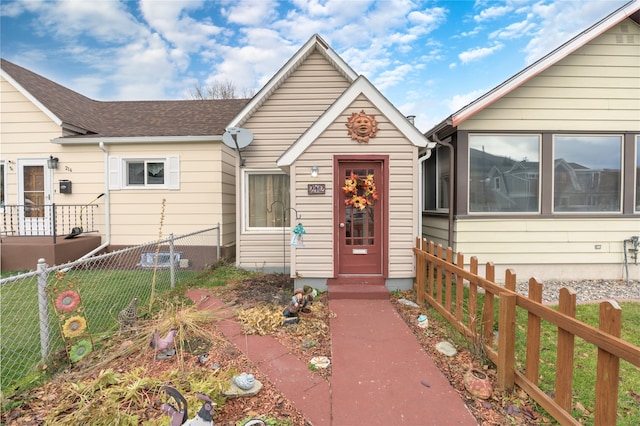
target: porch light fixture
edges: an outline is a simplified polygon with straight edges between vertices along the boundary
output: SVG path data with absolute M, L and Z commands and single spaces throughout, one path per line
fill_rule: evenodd
M 59 159 L 50 155 L 49 159 L 47 160 L 47 164 L 49 169 L 57 169 L 58 167 Z
M 313 178 L 317 178 L 318 176 L 319 169 L 318 166 L 312 166 L 311 171 L 311 177 Z

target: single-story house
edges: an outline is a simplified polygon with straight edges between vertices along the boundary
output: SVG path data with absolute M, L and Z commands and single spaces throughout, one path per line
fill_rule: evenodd
M 503 277 L 505 268 L 512 268 L 519 278 L 560 279 L 640 279 L 640 268 L 638 256 L 640 229 L 640 1 L 627 4 L 471 103 L 447 117 L 426 133 L 430 141 L 439 143 L 432 156 L 425 161 L 424 203 L 421 228 L 423 236 L 469 256 L 476 256 L 481 264 L 494 262 L 497 277 Z
M 251 100 L 110 102 L 94 101 L 3 59 L 2 64 L 2 155 L 5 205 L 24 205 L 28 197 L 34 204 L 83 204 L 91 200 L 104 207 L 105 217 L 96 221 L 105 250 L 152 241 L 158 236 L 158 224 L 174 233 L 190 232 L 221 223 L 224 252 L 235 257 L 238 267 L 290 273 L 299 283 L 325 288 L 332 283 L 364 283 L 386 285 L 388 289 L 411 288 L 415 274 L 413 247 L 419 231 L 419 159 L 435 146 L 364 77 L 356 74 L 318 35 L 314 35 Z M 23 221 L 48 221 L 44 214 L 19 217 Z M 58 168 L 48 168 L 48 158 L 58 158 Z M 71 186 L 74 190 L 61 192 L 57 183 Z
M 640 229 L 638 182 L 640 119 L 640 49 L 639 1 L 625 6 L 422 135 L 363 75 L 356 74 L 319 35 L 312 36 L 252 99 L 192 101 L 104 102 L 92 100 L 12 63 L 2 60 L 0 128 L 3 204 L 98 204 L 102 210 L 95 225 L 101 238 L 98 248 L 111 249 L 156 240 L 159 223 L 176 235 L 221 224 L 223 253 L 244 268 L 289 273 L 298 283 L 320 288 L 343 283 L 378 284 L 391 290 L 411 288 L 416 271 L 412 249 L 419 235 L 485 262 L 494 262 L 498 269 L 513 268 L 520 278 L 622 278 L 625 266 L 636 279 L 640 274 L 633 257 Z M 24 222 L 45 222 L 44 215 L 18 218 Z M 49 168 L 46 160 L 58 158 L 58 168 Z
M 97 239 L 89 248 L 114 250 L 122 247 L 152 242 L 158 239 L 161 222 L 166 237 L 169 232 L 178 235 L 220 225 L 222 256 L 232 257 L 235 246 L 235 195 L 236 153 L 221 142 L 227 124 L 247 103 L 248 99 L 162 101 L 106 102 L 93 100 L 8 61 L 1 60 L 0 165 L 2 180 L 2 269 L 14 269 L 16 260 L 10 254 L 19 252 L 24 261 L 20 268 L 34 269 L 34 256 L 44 257 L 51 264 L 74 260 L 89 251 L 81 242 Z M 53 216 L 56 216 L 57 250 L 44 250 L 51 240 L 41 237 L 34 246 L 22 244 L 11 245 L 17 239 L 53 235 Z M 71 226 L 83 228 L 85 232 L 71 242 L 61 237 L 69 234 Z M 90 216 L 82 206 L 97 207 Z M 55 215 L 49 206 L 57 205 Z M 85 253 L 78 252 L 78 244 Z

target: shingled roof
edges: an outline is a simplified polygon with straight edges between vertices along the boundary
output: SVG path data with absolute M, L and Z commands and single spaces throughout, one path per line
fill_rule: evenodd
M 1 68 L 17 85 L 43 107 L 46 113 L 69 132 L 71 129 L 75 135 L 65 136 L 70 139 L 79 136 L 84 137 L 112 137 L 199 136 L 222 135 L 227 125 L 247 103 L 249 99 L 152 101 L 98 101 L 91 99 L 4 59 L 0 59 Z

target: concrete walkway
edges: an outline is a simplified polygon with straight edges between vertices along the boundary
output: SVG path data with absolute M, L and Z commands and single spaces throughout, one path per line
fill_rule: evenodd
M 458 395 L 419 344 L 403 320 L 395 310 L 388 298 L 366 299 L 332 299 L 330 294 L 329 309 L 337 315 L 330 322 L 332 346 L 332 372 L 330 383 L 312 373 L 305 362 L 294 356 L 272 336 L 243 335 L 241 326 L 232 319 L 222 319 L 218 324 L 219 328 L 296 407 L 316 426 L 326 425 L 337 426 L 378 425 L 384 426 L 407 425 L 477 425 L 476 421 Z M 203 309 L 223 310 L 228 308 L 204 290 L 190 290 L 186 294 Z

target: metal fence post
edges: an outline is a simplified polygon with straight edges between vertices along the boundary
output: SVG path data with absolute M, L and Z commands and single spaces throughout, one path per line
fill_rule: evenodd
M 47 279 L 48 273 L 46 272 L 47 266 L 45 259 L 40 258 L 37 265 L 38 283 L 38 303 L 40 327 L 40 334 L 41 354 L 42 362 L 45 362 L 49 352 L 50 341 L 48 307 L 47 294 L 46 296 Z
M 175 289 L 175 263 L 174 240 L 174 234 L 172 233 L 171 232 L 169 242 L 170 276 L 170 285 L 171 289 Z

